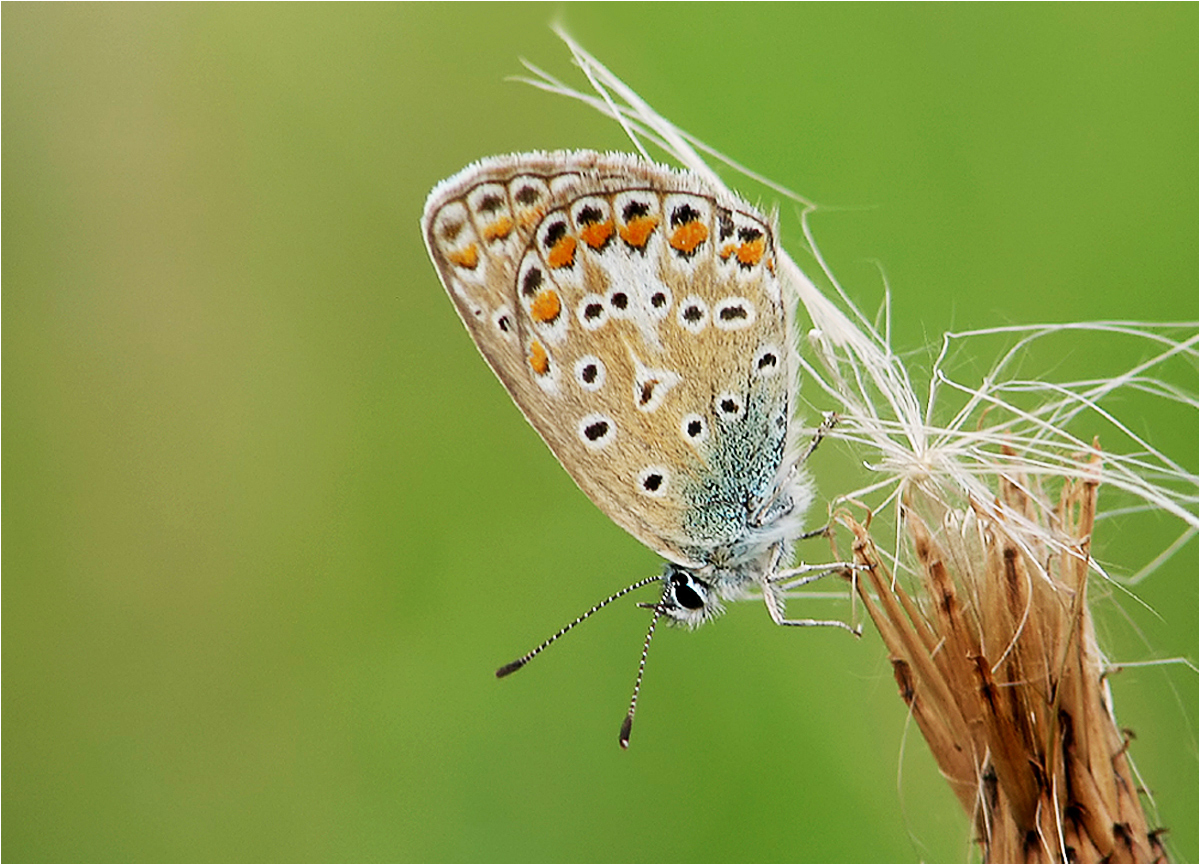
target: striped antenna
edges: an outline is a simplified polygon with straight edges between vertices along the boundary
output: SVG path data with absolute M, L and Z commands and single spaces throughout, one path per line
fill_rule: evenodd
M 610 596 L 597 604 L 522 657 L 499 668 L 495 674 L 497 678 L 502 678 L 518 670 L 569 631 L 576 626 L 604 607 L 633 591 L 661 579 L 658 574 L 641 580 Z M 643 652 L 642 667 L 645 663 L 645 648 Z M 638 684 L 641 680 L 641 673 L 639 669 Z M 627 734 L 622 741 L 627 744 Z M 636 689 L 633 699 L 636 703 Z M 629 721 L 631 722 L 632 712 L 631 708 Z M 653 623 L 650 630 L 653 634 Z
M 628 712 L 621 726 L 619 736 L 619 743 L 623 750 L 628 748 L 633 720 L 647 659 L 649 646 L 655 631 L 658 620 L 666 608 L 665 605 L 671 589 L 668 581 L 661 601 L 653 606 L 654 613 L 643 645 L 638 672 L 634 687 Z

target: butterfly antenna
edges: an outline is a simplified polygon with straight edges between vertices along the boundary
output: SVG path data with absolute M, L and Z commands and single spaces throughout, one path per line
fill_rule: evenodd
M 657 623 L 664 610 L 668 594 L 670 590 L 669 585 L 665 590 L 661 601 L 653 606 L 654 612 L 643 646 L 636 680 L 627 714 L 621 726 L 619 737 L 620 746 L 624 749 L 628 749 L 631 730 L 647 659 L 649 646 L 654 635 Z
M 633 591 L 660 579 L 660 576 L 656 575 L 641 580 L 608 597 L 568 624 L 535 648 L 523 656 L 497 669 L 495 674 L 497 678 L 502 678 L 514 672 L 522 667 L 569 631 L 606 606 Z M 643 652 L 643 665 L 645 660 Z

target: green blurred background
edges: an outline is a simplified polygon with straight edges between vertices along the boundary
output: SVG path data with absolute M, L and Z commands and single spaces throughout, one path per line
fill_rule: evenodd
M 626 148 L 619 129 L 577 104 L 507 81 L 523 57 L 580 83 L 548 25 L 555 18 L 667 116 L 739 160 L 829 206 L 814 225 L 847 290 L 873 311 L 885 277 L 895 294 L 894 341 L 920 365 L 944 328 L 1087 318 L 1194 320 L 1197 316 L 1197 6 L 993 6 L 5 5 L 3 11 L 3 858 L 10 860 L 957 860 L 971 854 L 970 829 L 906 718 L 878 639 L 776 629 L 758 605 L 743 605 L 698 633 L 662 632 L 653 650 L 631 751 L 616 747 L 647 614 L 618 603 L 514 678 L 497 683 L 491 673 L 608 593 L 658 568 L 656 557 L 614 526 L 570 483 L 478 357 L 428 263 L 417 225 L 428 189 L 476 157 L 528 148 Z M 1129 669 L 1113 680 L 1120 720 L 1138 734 L 1133 751 L 1179 859 L 1197 860 L 1197 677 L 1179 666 Z M 1197 657 L 1197 561 L 1194 541 L 1136 592 L 1099 603 L 1102 635 L 1114 659 Z M 1132 422 L 1196 471 L 1195 413 L 1166 424 L 1135 413 Z M 1128 573 L 1181 530 L 1177 524 L 1126 533 L 1145 548 L 1106 547 L 1114 571 Z M 858 484 L 855 454 L 827 444 L 815 462 L 825 496 Z

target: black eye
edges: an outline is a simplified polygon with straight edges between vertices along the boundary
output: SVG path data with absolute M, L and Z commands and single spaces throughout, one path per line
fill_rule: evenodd
M 690 610 L 696 610 L 704 608 L 704 600 L 691 586 L 685 577 L 677 575 L 671 579 L 675 597 L 679 604 L 683 607 Z

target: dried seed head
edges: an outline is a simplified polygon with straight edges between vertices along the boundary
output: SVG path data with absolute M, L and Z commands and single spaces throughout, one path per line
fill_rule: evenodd
M 838 518 L 855 536 L 855 560 L 871 569 L 860 581 L 860 597 L 889 649 L 900 692 L 964 809 L 972 818 L 987 862 L 1065 861 L 1165 862 L 1163 845 L 1147 823 L 1125 752 L 1127 740 L 1117 727 L 1104 677 L 1105 665 L 1096 645 L 1086 595 L 1098 482 L 1064 483 L 1055 507 L 1038 495 L 1038 485 L 1022 480 L 1002 483 L 997 499 L 956 511 L 913 487 L 903 505 L 904 530 L 918 587 L 911 596 L 891 578 L 866 530 L 845 511 Z M 1010 517 L 1017 513 L 1060 539 L 1057 552 L 1020 542 Z

